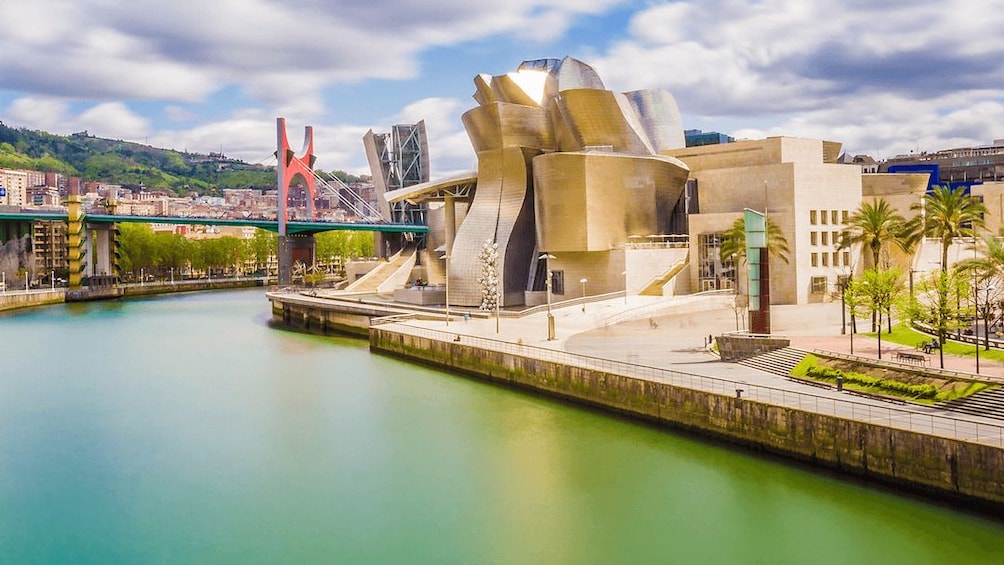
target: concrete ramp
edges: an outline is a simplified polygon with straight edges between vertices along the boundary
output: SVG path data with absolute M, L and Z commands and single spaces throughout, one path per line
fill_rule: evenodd
M 672 283 L 674 278 L 687 266 L 687 260 L 685 259 L 674 264 L 669 270 L 662 274 L 655 277 L 644 286 L 638 293 L 639 295 L 650 296 L 666 296 L 666 287 Z M 668 294 L 672 295 L 672 291 Z
M 388 262 L 380 265 L 346 287 L 345 291 L 350 292 L 373 293 L 391 293 L 394 289 L 404 287 L 411 275 L 412 270 L 416 262 L 416 252 L 414 247 L 408 246 L 390 258 Z

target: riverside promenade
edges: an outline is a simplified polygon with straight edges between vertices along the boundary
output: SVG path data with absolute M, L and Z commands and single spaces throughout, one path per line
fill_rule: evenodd
M 709 338 L 737 329 L 730 295 L 705 295 L 663 299 L 635 296 L 553 308 L 557 339 L 547 340 L 546 313 L 541 311 L 517 318 L 502 315 L 501 319 L 453 316 L 448 324 L 444 320 L 410 319 L 391 323 L 392 330 L 445 340 L 456 340 L 486 348 L 611 370 L 621 374 L 670 382 L 682 386 L 733 395 L 741 388 L 743 398 L 913 431 L 1004 447 L 1004 422 L 997 419 L 968 416 L 934 407 L 873 398 L 817 387 L 735 363 L 721 361 L 709 345 Z M 850 336 L 840 334 L 840 304 L 773 307 L 774 336 L 790 337 L 792 347 L 849 354 Z M 866 358 L 877 359 L 877 340 L 856 334 L 853 354 Z M 1004 383 L 1004 364 L 981 359 L 981 379 Z M 971 373 L 975 370 L 973 358 L 945 355 L 945 369 Z M 895 350 L 915 350 L 909 346 L 883 343 L 883 359 L 891 358 Z M 937 353 L 933 354 L 932 365 L 937 366 Z
M 620 296 L 603 301 L 567 304 L 554 310 L 558 339 L 546 340 L 547 315 L 539 310 L 520 316 L 454 318 L 448 323 L 425 314 L 397 314 L 374 320 L 368 329 L 371 350 L 637 417 L 934 496 L 980 507 L 1004 515 L 1004 420 L 981 416 L 971 416 L 937 406 L 921 405 L 819 387 L 735 363 L 723 362 L 708 347 L 709 338 L 734 329 L 735 318 L 726 295 L 706 295 L 648 302 Z M 775 334 L 788 327 L 801 338 L 839 338 L 839 317 L 832 337 L 822 328 L 835 309 L 822 305 L 774 311 Z M 304 317 L 317 318 L 299 298 L 296 302 Z M 315 308 L 328 299 L 318 296 Z M 286 315 L 286 306 L 272 313 Z

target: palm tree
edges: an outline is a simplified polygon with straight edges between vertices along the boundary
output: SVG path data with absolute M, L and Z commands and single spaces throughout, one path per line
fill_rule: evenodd
M 990 299 L 991 291 L 996 290 L 992 282 L 1004 280 L 1004 227 L 1000 227 L 998 237 L 988 233 L 981 237 L 984 249 L 982 255 L 958 263 L 958 269 L 971 272 L 974 278 L 974 304 L 977 314 L 984 323 L 985 341 L 985 350 L 989 350 L 989 329 L 990 321 L 996 309 L 994 304 L 998 302 L 995 295 L 994 301 Z M 981 282 L 986 292 L 987 300 L 980 304 L 979 299 Z M 974 245 L 974 254 L 979 249 L 980 245 Z
M 982 244 L 984 248 L 982 256 L 963 261 L 958 264 L 960 269 L 978 272 L 981 279 L 989 279 L 995 277 L 1004 278 L 1004 226 L 1002 226 L 997 236 L 988 233 L 981 236 Z
M 847 221 L 847 228 L 840 243 L 840 248 L 847 248 L 854 244 L 861 244 L 871 250 L 873 268 L 878 268 L 883 244 L 887 242 L 892 242 L 905 252 L 910 252 L 911 242 L 904 230 L 907 221 L 900 215 L 896 213 L 885 199 L 880 198 L 874 202 L 864 202 Z
M 911 244 L 926 236 L 934 237 L 940 240 L 942 249 L 941 260 L 941 270 L 947 272 L 948 250 L 956 237 L 975 237 L 975 229 L 984 226 L 983 215 L 987 212 L 984 204 L 966 193 L 961 186 L 954 189 L 947 185 L 937 185 L 925 196 L 922 203 L 913 205 L 911 209 L 920 212 L 907 225 L 907 237 Z
M 721 262 L 734 261 L 739 264 L 746 261 L 745 217 L 739 217 L 733 223 L 722 235 L 722 241 L 719 251 Z M 781 260 L 787 264 L 789 260 L 788 255 L 790 251 L 787 240 L 777 225 L 767 221 L 767 245 L 769 254 Z

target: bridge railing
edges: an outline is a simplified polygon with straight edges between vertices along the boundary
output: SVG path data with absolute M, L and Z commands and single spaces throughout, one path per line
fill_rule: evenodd
M 467 345 L 522 357 L 601 371 L 624 376 L 666 383 L 685 388 L 715 393 L 842 418 L 873 423 L 973 443 L 986 444 L 1004 448 L 1004 426 L 996 424 L 938 414 L 920 412 L 877 404 L 753 384 L 746 382 L 689 373 L 645 365 L 570 353 L 562 351 L 476 336 L 463 335 L 400 323 L 394 326 L 394 331 L 444 342 L 460 341 Z

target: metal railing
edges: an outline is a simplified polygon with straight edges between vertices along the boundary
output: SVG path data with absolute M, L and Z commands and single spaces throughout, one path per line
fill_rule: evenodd
M 1004 448 L 1004 426 L 960 418 L 806 393 L 738 381 L 595 357 L 481 337 L 460 334 L 402 324 L 398 324 L 392 329 L 401 333 L 447 342 L 460 341 L 464 344 L 487 350 L 500 352 L 527 358 L 606 372 L 612 374 L 670 384 L 674 386 L 720 394 L 837 417 L 870 423 L 974 443 L 985 444 Z
M 268 278 L 264 277 L 245 276 L 227 277 L 219 276 L 221 277 L 190 279 L 178 279 L 174 281 L 161 279 L 149 281 L 122 283 L 116 284 L 116 288 L 168 288 L 186 286 L 194 286 L 202 284 L 242 282 L 262 282 L 263 286 L 270 280 L 274 280 L 275 277 Z
M 728 290 L 720 290 L 706 291 L 689 295 L 675 297 L 671 300 L 664 300 L 621 311 L 604 319 L 603 326 L 610 326 L 622 322 L 647 316 L 655 316 L 683 305 L 698 302 L 708 297 L 721 296 L 731 296 L 735 293 L 730 289 Z
M 611 299 L 625 297 L 625 291 L 616 291 L 609 293 L 564 299 L 557 301 L 552 298 L 551 309 L 556 310 L 562 308 L 605 301 Z M 548 308 L 548 304 L 541 304 L 518 311 L 504 312 L 500 313 L 502 317 L 517 318 L 522 318 L 534 314 L 545 312 Z

